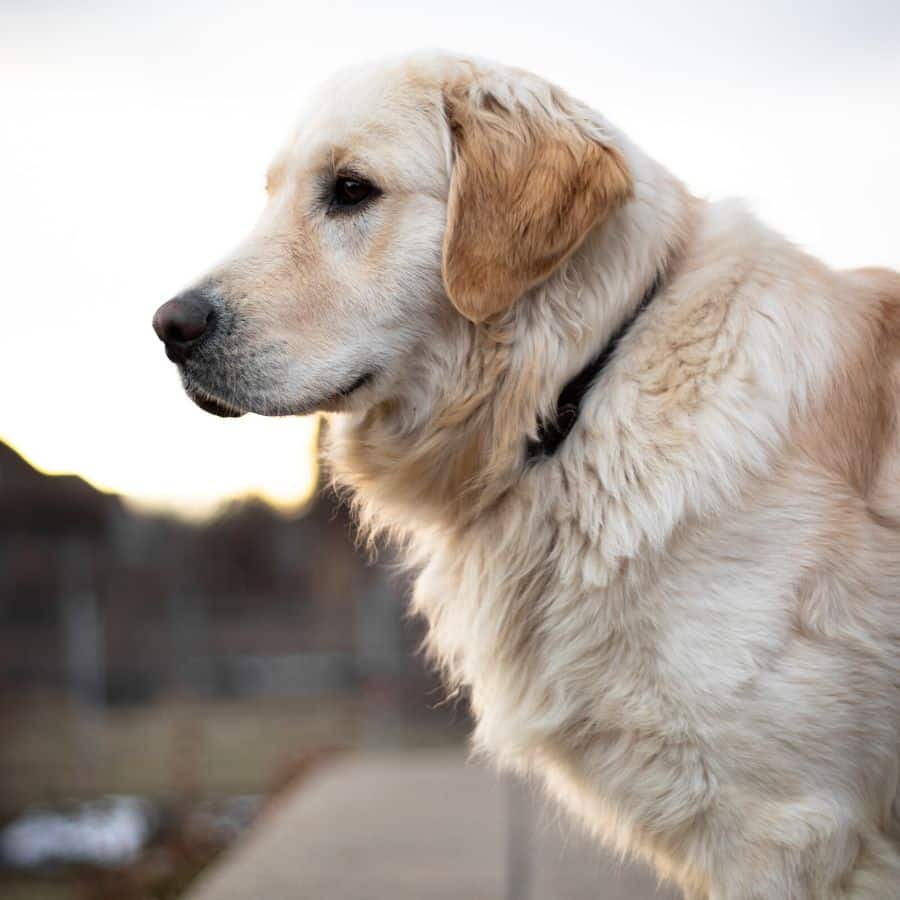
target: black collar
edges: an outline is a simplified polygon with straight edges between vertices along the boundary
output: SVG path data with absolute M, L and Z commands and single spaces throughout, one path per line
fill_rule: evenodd
M 554 417 L 549 420 L 543 420 L 538 423 L 538 433 L 536 439 L 528 439 L 526 446 L 526 463 L 532 463 L 554 455 L 576 424 L 584 397 L 607 365 L 621 341 L 656 296 L 662 281 L 662 273 L 659 272 L 635 309 L 621 324 L 598 354 L 594 357 L 564 385 L 558 397 Z

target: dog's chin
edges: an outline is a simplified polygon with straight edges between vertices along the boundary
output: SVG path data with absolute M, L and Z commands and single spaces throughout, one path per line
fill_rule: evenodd
M 313 402 L 300 402 L 289 407 L 273 407 L 265 404 L 257 408 L 251 406 L 245 409 L 236 406 L 232 403 L 224 401 L 204 390 L 199 389 L 194 385 L 186 385 L 185 390 L 192 401 L 201 409 L 210 414 L 225 418 L 240 417 L 249 412 L 266 417 L 300 416 L 318 412 L 338 412 L 346 410 L 349 402 L 374 380 L 375 372 L 368 372 L 332 394 Z
M 202 393 L 190 388 L 186 388 L 186 392 L 191 400 L 203 411 L 216 416 L 224 418 L 234 418 L 243 416 L 247 411 L 238 408 L 206 393 Z

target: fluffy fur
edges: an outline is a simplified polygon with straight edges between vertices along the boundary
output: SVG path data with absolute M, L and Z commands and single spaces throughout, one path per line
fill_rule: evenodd
M 537 775 L 598 837 L 649 859 L 691 897 L 713 900 L 880 900 L 900 896 L 900 437 L 898 426 L 900 276 L 886 271 L 833 272 L 764 226 L 739 203 L 703 203 L 597 114 L 531 75 L 486 63 L 430 56 L 341 75 L 275 165 L 271 207 L 249 242 L 208 279 L 231 330 L 211 340 L 184 369 L 188 388 L 240 409 L 271 413 L 333 408 L 326 451 L 338 482 L 352 490 L 364 527 L 397 535 L 417 573 L 412 607 L 428 621 L 428 648 L 451 684 L 468 690 L 476 718 L 475 745 L 502 763 Z M 660 273 L 663 287 L 586 398 L 577 425 L 555 456 L 528 466 L 523 449 L 565 382 L 596 353 Z M 345 160 L 384 189 L 382 197 L 338 225 L 313 207 L 311 184 L 341 170 Z M 334 392 L 373 365 L 376 378 L 347 398 Z

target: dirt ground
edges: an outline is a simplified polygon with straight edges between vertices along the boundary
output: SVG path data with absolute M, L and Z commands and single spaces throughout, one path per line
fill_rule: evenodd
M 467 762 L 463 753 L 418 752 L 352 754 L 320 770 L 298 789 L 285 792 L 238 844 L 200 878 L 186 900 L 382 900 L 679 900 L 675 892 L 658 887 L 655 876 L 642 866 L 622 862 L 586 838 L 559 815 L 557 810 L 518 781 L 499 778 L 491 769 Z

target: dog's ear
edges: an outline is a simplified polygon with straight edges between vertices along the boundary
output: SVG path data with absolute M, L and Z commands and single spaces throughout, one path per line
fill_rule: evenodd
M 632 193 L 632 180 L 622 155 L 581 128 L 574 117 L 536 102 L 529 105 L 499 100 L 490 93 L 459 85 L 445 88 L 444 103 L 453 138 L 454 156 L 443 250 L 442 272 L 446 291 L 455 307 L 470 320 L 478 322 L 506 309 L 526 291 L 543 281 L 577 248 L 588 232 L 625 202 Z

